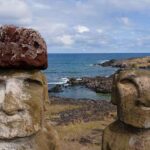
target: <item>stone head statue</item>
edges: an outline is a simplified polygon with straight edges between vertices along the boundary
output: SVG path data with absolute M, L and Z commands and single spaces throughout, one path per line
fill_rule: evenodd
M 120 72 L 118 73 L 120 74 L 116 74 L 114 78 L 114 82 L 112 90 L 112 103 L 116 105 L 117 105 L 118 117 L 121 121 L 129 125 L 140 128 L 150 128 L 150 71 L 142 70 L 125 70 Z
M 44 40 L 39 33 L 31 29 L 20 28 L 13 26 L 2 26 L 0 29 L 0 150 L 54 150 L 58 149 L 57 140 L 57 135 L 50 125 L 44 121 L 44 105 L 47 100 L 48 102 L 48 93 L 47 82 L 44 74 L 39 70 L 47 68 L 47 49 L 46 44 Z
M 47 88 L 47 83 L 45 78 L 43 74 L 39 71 L 26 71 L 8 70 L 6 71 L 1 71 L 0 74 L 0 139 L 10 139 L 18 137 L 27 137 L 37 133 L 42 128 L 43 124 L 44 115 L 43 112 L 44 106 L 44 102 L 48 99 Z
M 131 70 L 127 70 L 119 71 L 116 75 L 115 73 L 112 91 L 112 103 L 116 105 L 117 105 L 117 113 L 118 119 L 105 128 L 104 132 L 103 130 L 102 150 L 149 150 L 150 148 L 150 71 L 130 69 Z

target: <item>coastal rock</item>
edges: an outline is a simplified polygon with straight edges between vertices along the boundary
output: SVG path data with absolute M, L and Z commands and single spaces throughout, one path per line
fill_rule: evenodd
M 149 150 L 150 144 L 150 92 L 149 94 L 150 88 L 150 71 L 146 70 L 143 70 L 132 69 L 128 70 L 122 70 L 115 74 L 113 83 L 112 94 L 112 103 L 116 105 L 117 105 L 117 112 L 118 120 L 113 123 L 106 128 L 103 133 L 102 150 Z
M 112 59 L 107 61 L 106 61 L 102 63 L 97 63 L 93 65 L 95 66 L 101 66 L 106 67 L 111 66 L 118 60 Z
M 150 67 L 150 56 L 145 56 L 147 57 L 133 58 L 122 60 L 117 60 L 113 59 L 100 64 L 95 64 L 97 65 L 105 67 L 111 66 L 112 67 L 125 68 L 129 68 L 127 69 L 132 68 L 138 68 L 149 69 Z
M 56 133 L 49 124 L 46 123 L 44 119 L 44 112 L 45 102 L 48 101 L 48 91 L 46 78 L 44 76 L 40 71 L 33 70 L 28 71 L 16 70 L 1 70 L 0 75 L 0 95 L 1 93 L 0 102 L 0 150 L 55 150 L 59 149 L 58 138 Z
M 95 77 L 84 77 L 79 80 L 74 78 L 72 78 L 68 81 L 68 85 L 69 84 L 73 86 L 79 85 L 84 86 L 88 88 L 93 90 L 94 91 L 98 93 L 111 93 L 112 81 L 113 77 L 112 79 L 112 75 L 111 77 L 102 77 L 99 76 Z
M 19 28 L 20 27 L 10 26 L 4 26 L 0 27 L 0 68 L 5 68 L 29 69 L 46 69 L 47 67 L 47 48 L 46 44 L 44 40 L 40 35 L 39 33 L 31 29 Z
M 58 93 L 64 91 L 62 89 L 62 85 L 57 85 L 52 88 L 47 91 L 49 92 L 52 93 L 50 92 L 54 93 Z

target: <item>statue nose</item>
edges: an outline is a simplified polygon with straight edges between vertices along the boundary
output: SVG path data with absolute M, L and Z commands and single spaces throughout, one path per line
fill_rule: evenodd
M 142 105 L 147 106 L 145 107 L 150 107 L 150 91 L 149 93 L 150 89 L 150 78 L 143 78 L 145 77 L 141 78 L 141 80 L 138 80 L 137 84 L 138 86 L 138 98 L 137 102 Z
M 2 105 L 2 111 L 8 115 L 13 115 L 18 113 L 19 112 L 23 111 L 23 106 L 20 101 L 20 100 L 13 96 L 14 95 L 10 92 L 6 94 L 5 93 L 5 97 Z

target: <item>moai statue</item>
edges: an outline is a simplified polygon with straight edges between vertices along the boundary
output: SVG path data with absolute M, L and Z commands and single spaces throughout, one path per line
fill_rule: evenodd
M 0 150 L 58 150 L 57 135 L 50 125 L 46 125 L 44 121 L 44 106 L 46 101 L 48 101 L 48 93 L 47 82 L 44 74 L 39 70 L 47 68 L 47 52 L 46 45 L 44 41 L 41 37 L 36 31 L 29 29 L 19 28 L 12 26 L 4 26 L 0 28 Z
M 102 150 L 150 150 L 150 71 L 142 70 L 124 70 L 115 75 L 114 79 L 112 95 L 112 103 L 116 105 L 117 105 L 117 110 L 118 120 L 113 123 L 104 129 L 102 145 Z

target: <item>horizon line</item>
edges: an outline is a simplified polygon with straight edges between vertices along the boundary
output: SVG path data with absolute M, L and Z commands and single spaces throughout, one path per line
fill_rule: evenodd
M 109 52 L 105 53 L 104 52 L 102 53 L 97 52 L 93 53 L 95 52 L 91 53 L 65 53 L 67 52 L 57 53 L 58 52 L 55 53 L 51 52 L 53 53 L 48 52 L 48 54 L 150 54 L 150 52 L 113 52 L 107 53 Z

